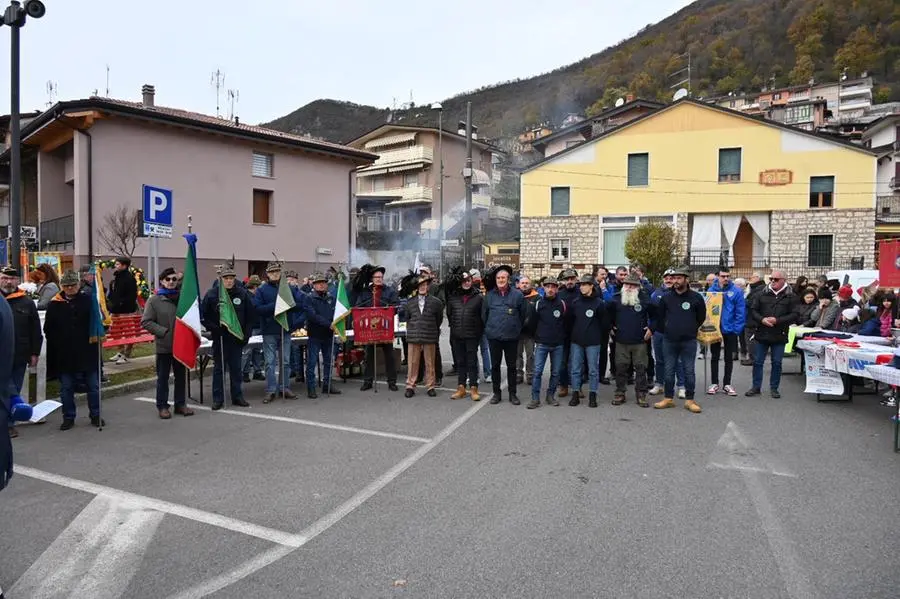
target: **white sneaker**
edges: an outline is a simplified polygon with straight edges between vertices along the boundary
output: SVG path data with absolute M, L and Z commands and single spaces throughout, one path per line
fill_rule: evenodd
M 684 388 L 679 388 L 677 393 L 677 397 L 680 399 L 686 399 L 686 392 Z
M 727 395 L 732 396 L 736 396 L 737 392 L 732 385 L 725 385 L 724 387 L 724 391 Z
M 115 362 L 116 365 L 123 365 L 127 363 L 128 363 L 128 359 L 123 355 L 119 355 Z
M 486 374 L 483 379 L 485 384 L 491 383 L 491 376 L 490 374 Z
M 110 360 L 108 361 L 115 362 L 116 362 L 123 356 L 121 352 L 118 352 L 108 359 Z
M 708 388 L 707 393 L 709 395 L 714 395 L 718 393 L 719 391 L 719 385 L 717 384 L 713 384 Z
M 655 385 L 647 392 L 651 395 L 658 395 L 663 392 L 664 389 L 662 385 L 657 384 L 653 384 Z

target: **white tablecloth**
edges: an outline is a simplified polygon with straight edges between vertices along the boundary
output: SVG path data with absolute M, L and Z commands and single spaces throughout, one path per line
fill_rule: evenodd
M 850 340 L 859 343 L 859 348 L 842 346 L 827 340 L 821 340 L 803 339 L 796 344 L 799 349 L 824 357 L 823 367 L 828 370 L 853 376 L 868 378 L 874 378 L 866 367 L 876 365 L 878 358 L 882 356 L 893 357 L 893 348 L 889 346 L 891 340 L 879 337 L 869 337 L 856 336 Z

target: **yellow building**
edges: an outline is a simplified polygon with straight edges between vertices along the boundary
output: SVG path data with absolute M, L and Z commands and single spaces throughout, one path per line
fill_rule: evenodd
M 749 117 L 728 109 L 685 98 L 533 165 L 521 175 L 521 262 L 529 269 L 600 264 L 615 266 L 629 262 L 624 253 L 625 237 L 636 224 L 651 221 L 670 222 L 678 231 L 680 259 L 702 271 L 725 260 L 738 271 L 783 268 L 792 276 L 814 274 L 861 263 L 868 268 L 873 266 L 876 155 L 862 147 L 777 123 Z

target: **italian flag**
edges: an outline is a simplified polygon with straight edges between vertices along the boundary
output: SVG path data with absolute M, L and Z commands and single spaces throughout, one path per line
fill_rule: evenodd
M 348 297 L 344 283 L 344 279 L 341 275 L 337 289 L 335 307 L 333 317 L 332 329 L 336 332 L 342 341 L 346 341 L 346 319 L 350 312 L 349 302 Z
M 197 235 L 188 234 L 184 235 L 188 245 L 181 290 L 178 303 L 173 342 L 173 355 L 175 359 L 189 369 L 193 369 L 196 364 L 196 357 L 201 341 L 201 326 L 199 306 L 199 284 L 197 272 L 196 251 Z

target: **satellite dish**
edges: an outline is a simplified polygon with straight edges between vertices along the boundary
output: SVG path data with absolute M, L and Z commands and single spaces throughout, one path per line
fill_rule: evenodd
M 677 91 L 676 91 L 673 97 L 673 101 L 678 101 L 688 96 L 688 92 L 685 88 L 681 88 Z
M 624 106 L 625 101 L 623 98 L 619 98 L 615 103 L 615 107 L 621 107 L 623 104 Z

